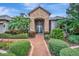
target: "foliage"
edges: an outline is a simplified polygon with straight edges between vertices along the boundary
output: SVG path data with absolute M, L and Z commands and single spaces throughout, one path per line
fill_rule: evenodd
M 67 20 L 66 23 L 67 21 L 67 26 L 69 30 L 70 34 L 74 34 L 79 33 L 78 29 L 79 31 L 79 9 L 78 11 L 79 7 L 78 9 L 79 5 L 79 4 L 73 3 L 71 4 L 70 5 L 70 6 L 67 10 L 68 18 L 67 16 Z
M 46 40 L 49 40 L 50 38 L 49 34 L 45 34 L 44 37 Z
M 67 23 L 67 27 L 70 34 L 78 34 L 79 33 L 78 29 L 79 31 L 79 21 L 77 20 L 68 20 Z
M 64 39 L 64 34 L 63 30 L 59 28 L 56 28 L 52 30 L 50 34 L 51 39 L 52 38 L 59 39 Z
M 66 34 L 70 33 L 68 34 L 79 34 L 79 4 L 73 3 L 71 3 L 69 7 L 66 11 L 67 15 L 67 17 L 59 20 L 57 21 L 58 27 L 62 28 L 63 29 L 68 33 Z
M 79 44 L 79 35 L 70 35 L 68 38 L 68 39 L 70 42 Z
M 32 31 L 29 32 L 29 37 L 35 37 L 35 35 L 36 33 Z
M 1 41 L 0 44 L 0 49 L 8 50 L 10 44 L 12 44 L 12 42 Z
M 59 53 L 61 49 L 69 47 L 69 45 L 65 42 L 61 40 L 57 39 L 50 39 L 49 42 L 49 47 L 50 51 L 54 53 L 55 55 L 59 55 Z
M 20 41 L 18 42 L 14 42 L 14 43 L 10 45 L 9 50 L 11 52 L 18 56 L 23 56 L 28 55 L 29 52 L 31 47 L 30 42 L 26 41 Z
M 66 12 L 71 19 L 75 19 L 73 20 L 79 19 L 79 8 L 78 10 L 79 4 L 73 3 L 72 2 Z
M 12 35 L 11 38 L 16 39 L 27 39 L 28 38 L 28 34 L 26 33 L 22 33 L 24 34 L 20 34 Z
M 11 53 L 0 53 L 0 56 L 15 56 L 15 54 Z
M 5 38 L 14 39 L 24 39 L 28 38 L 28 34 L 27 33 L 17 34 L 13 35 L 13 34 L 2 33 L 4 34 L 0 34 L 0 38 L 4 38 L 7 39 Z
M 29 26 L 29 21 L 30 23 L 29 18 L 22 16 L 17 16 L 13 18 L 9 23 L 9 30 L 14 32 L 18 32 L 17 31 L 24 33 L 22 32 L 28 32 Z
M 60 19 L 56 22 L 60 25 L 63 25 L 61 24 L 65 23 L 63 19 Z
M 7 45 L 5 42 L 0 42 L 0 48 L 5 48 Z
M 57 20 L 57 26 L 62 29 L 64 29 L 65 25 L 65 20 L 63 19 L 59 19 L 61 20 Z
M 60 51 L 60 56 L 79 56 L 79 48 L 75 48 L 73 49 L 69 48 L 65 48 L 61 50 Z
M 0 38 L 5 38 L 5 39 L 11 36 L 10 34 L 2 33 L 0 34 Z

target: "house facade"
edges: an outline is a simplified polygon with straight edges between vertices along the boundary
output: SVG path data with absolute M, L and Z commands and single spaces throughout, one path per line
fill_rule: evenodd
M 0 15 L 0 33 L 4 33 L 4 32 L 8 31 L 8 23 L 11 19 L 11 17 L 6 15 L 2 15 L 1 17 Z
M 29 13 L 30 21 L 30 32 L 41 33 L 49 33 L 50 30 L 55 28 L 55 23 L 56 25 L 55 21 L 50 19 L 50 17 L 51 13 L 50 13 L 46 10 L 39 6 L 39 7 L 36 8 Z
M 29 32 L 32 33 L 30 32 L 39 33 L 48 33 L 53 29 L 56 27 L 56 20 L 54 18 L 50 18 L 51 13 L 50 13 L 46 10 L 43 8 L 39 6 L 39 7 L 36 8 L 30 12 L 29 12 L 28 16 L 29 15 L 30 20 L 30 24 L 29 29 L 30 27 Z M 2 15 L 4 16 L 0 16 L 0 33 L 3 33 L 7 31 L 8 29 L 8 23 L 11 19 L 12 18 L 6 15 Z

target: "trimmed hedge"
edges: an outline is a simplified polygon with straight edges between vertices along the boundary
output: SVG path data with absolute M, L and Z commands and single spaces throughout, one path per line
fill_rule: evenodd
M 14 39 L 24 39 L 28 38 L 28 34 L 27 33 L 19 34 L 14 34 L 16 35 L 4 33 L 2 34 L 0 34 L 0 38 L 4 38 L 7 39 L 5 38 Z
M 79 35 L 70 35 L 68 38 L 68 40 L 72 43 L 74 43 L 79 44 Z
M 28 55 L 29 52 L 31 47 L 30 42 L 26 41 L 18 41 L 20 42 L 15 42 L 10 45 L 9 50 L 11 52 L 18 56 L 24 56 Z
M 61 50 L 60 51 L 60 56 L 79 56 L 79 48 L 75 48 L 73 49 L 69 48 L 65 48 Z
M 11 53 L 0 53 L 0 56 L 15 56 L 15 54 Z
M 57 28 L 53 29 L 50 33 L 50 37 L 56 39 L 64 39 L 64 34 L 63 30 L 59 28 Z
M 69 45 L 65 42 L 61 40 L 57 39 L 50 39 L 49 42 L 49 50 L 55 54 L 55 55 L 59 55 L 59 53 L 61 49 L 69 47 Z

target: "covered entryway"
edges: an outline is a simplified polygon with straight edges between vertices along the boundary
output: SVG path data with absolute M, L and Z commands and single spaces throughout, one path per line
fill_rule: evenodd
M 32 33 L 49 33 L 49 19 L 50 13 L 41 7 L 40 6 L 38 7 L 33 10 L 28 14 L 30 18 L 30 28 L 29 32 Z
M 35 29 L 36 33 L 44 33 L 44 20 L 42 19 L 35 19 Z

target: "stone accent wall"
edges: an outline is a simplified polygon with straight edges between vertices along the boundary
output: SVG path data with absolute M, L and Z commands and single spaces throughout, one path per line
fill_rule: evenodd
M 44 29 L 45 33 L 48 33 L 49 31 L 49 20 L 50 19 L 46 18 L 44 24 Z
M 35 32 L 35 25 L 34 18 L 30 18 L 30 31 Z
M 30 25 L 30 31 L 35 32 L 35 20 L 36 18 L 43 19 L 44 19 L 44 32 L 49 32 L 49 14 L 48 14 L 43 10 L 39 8 L 38 9 L 31 13 L 30 16 L 30 22 L 31 20 Z

